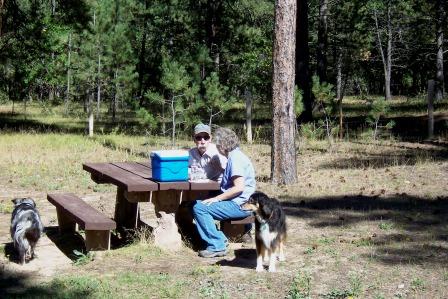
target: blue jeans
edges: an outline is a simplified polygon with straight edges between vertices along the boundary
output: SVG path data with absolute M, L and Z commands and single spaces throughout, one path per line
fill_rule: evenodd
M 251 215 L 250 211 L 242 210 L 239 205 L 230 200 L 216 202 L 209 205 L 203 204 L 201 200 L 196 200 L 193 206 L 193 214 L 199 234 L 206 244 L 206 249 L 209 251 L 221 251 L 226 249 L 227 237 L 220 231 L 216 227 L 214 220 L 222 220 L 244 218 Z

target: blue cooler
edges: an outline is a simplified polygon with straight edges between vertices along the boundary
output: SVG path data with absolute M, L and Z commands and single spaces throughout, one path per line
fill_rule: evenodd
M 189 155 L 188 151 L 182 150 L 161 150 L 159 151 L 153 151 L 150 155 L 151 159 L 152 171 L 152 179 L 163 182 L 172 181 L 188 181 L 188 165 Z

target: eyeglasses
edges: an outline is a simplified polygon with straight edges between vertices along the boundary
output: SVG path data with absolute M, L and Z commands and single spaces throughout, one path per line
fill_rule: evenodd
M 209 135 L 197 135 L 194 137 L 196 141 L 201 141 L 203 138 L 206 142 L 207 141 L 211 138 L 210 137 Z

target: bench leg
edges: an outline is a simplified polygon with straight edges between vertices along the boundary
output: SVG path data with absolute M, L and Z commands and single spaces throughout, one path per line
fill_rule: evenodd
M 138 214 L 138 203 L 132 203 L 127 200 L 125 196 L 126 191 L 122 188 L 118 187 L 117 190 L 117 196 L 116 200 L 114 220 L 116 221 L 117 225 L 117 229 L 135 229 L 139 219 Z
M 111 235 L 109 230 L 86 230 L 85 233 L 86 238 L 85 242 L 86 248 L 87 251 L 104 250 L 110 250 L 110 235 Z
M 59 227 L 59 231 L 60 233 L 65 232 L 74 232 L 76 228 L 76 223 L 73 219 L 73 218 L 68 215 L 67 214 L 64 210 L 60 208 L 56 208 L 57 212 L 58 223 Z
M 235 242 L 241 239 L 245 232 L 245 225 L 243 224 L 232 224 L 226 221 L 221 221 L 220 224 L 220 229 L 231 241 Z

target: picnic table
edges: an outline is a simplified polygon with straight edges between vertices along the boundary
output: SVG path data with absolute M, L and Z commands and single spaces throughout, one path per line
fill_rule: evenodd
M 117 193 L 116 197 L 114 219 L 118 229 L 124 231 L 137 228 L 140 222 L 139 207 L 139 202 L 151 202 L 154 206 L 156 215 L 159 219 L 165 214 L 171 214 L 174 223 L 174 216 L 183 200 L 194 198 L 194 194 L 199 194 L 205 191 L 219 190 L 220 186 L 218 182 L 209 180 L 193 181 L 161 182 L 152 179 L 152 172 L 150 162 L 110 162 L 108 163 L 83 163 L 83 169 L 91 174 L 92 180 L 99 184 L 112 184 L 117 186 Z M 153 232 L 159 235 L 154 237 L 162 238 L 167 237 L 167 231 L 163 231 L 163 227 Z M 171 230 L 168 237 L 181 240 L 180 234 L 176 231 L 174 236 Z

